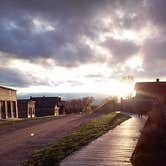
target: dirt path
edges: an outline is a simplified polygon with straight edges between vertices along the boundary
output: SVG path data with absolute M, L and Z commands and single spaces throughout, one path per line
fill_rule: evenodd
M 42 121 L 36 122 L 23 122 L 19 124 L 16 124 L 12 126 L 7 126 L 3 128 L 0 129 L 0 166 L 14 166 L 19 165 L 20 161 L 23 161 L 29 158 L 33 151 L 37 149 L 41 148 L 51 143 L 79 128 L 80 125 L 85 123 L 94 118 L 94 116 L 82 115 L 68 115 L 70 116 L 61 117 L 61 118 Z

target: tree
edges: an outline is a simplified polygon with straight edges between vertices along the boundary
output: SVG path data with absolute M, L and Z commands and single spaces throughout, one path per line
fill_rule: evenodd
M 94 100 L 93 97 L 85 97 L 81 99 L 76 99 L 70 100 L 65 102 L 65 107 L 66 113 L 76 113 L 85 112 L 89 112 L 91 109 L 91 104 L 93 101 Z

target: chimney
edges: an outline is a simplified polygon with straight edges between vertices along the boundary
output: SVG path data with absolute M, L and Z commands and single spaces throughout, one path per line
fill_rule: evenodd
M 158 78 L 157 77 L 156 82 L 160 82 L 160 79 Z

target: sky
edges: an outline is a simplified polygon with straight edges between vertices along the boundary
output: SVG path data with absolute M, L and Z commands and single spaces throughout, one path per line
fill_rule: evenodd
M 84 93 L 91 92 L 125 96 L 133 86 L 133 81 L 125 79 L 128 75 L 133 77 L 135 81 L 144 81 L 155 80 L 155 78 L 165 79 L 166 67 L 166 40 L 165 36 L 166 32 L 166 12 L 165 8 L 166 4 L 166 0 L 70 0 L 49 0 L 45 1 L 35 0 L 0 0 L 0 85 L 12 87 L 18 90 L 19 94 L 43 92 L 54 93 Z

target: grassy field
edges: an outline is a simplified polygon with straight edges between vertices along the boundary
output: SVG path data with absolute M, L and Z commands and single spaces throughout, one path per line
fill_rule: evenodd
M 57 118 L 60 116 L 46 116 L 44 117 L 39 117 L 31 118 L 17 119 L 2 120 L 0 120 L 0 127 L 11 125 L 18 124 L 16 123 L 21 123 L 27 121 L 43 120 L 47 119 L 45 120 L 50 119 Z
M 0 120 L 0 127 L 11 125 L 13 125 L 17 123 L 19 123 L 25 120 Z
M 97 138 L 105 133 L 109 130 L 112 129 L 122 122 L 130 118 L 130 116 L 119 113 L 114 112 L 107 115 L 104 115 L 84 125 L 77 131 L 63 138 L 54 144 L 50 145 L 47 147 L 43 149 L 34 152 L 32 155 L 31 159 L 23 164 L 25 166 L 53 166 L 58 165 L 61 160 L 62 160 L 73 152 L 80 149 L 80 148 L 89 143 L 93 140 Z

